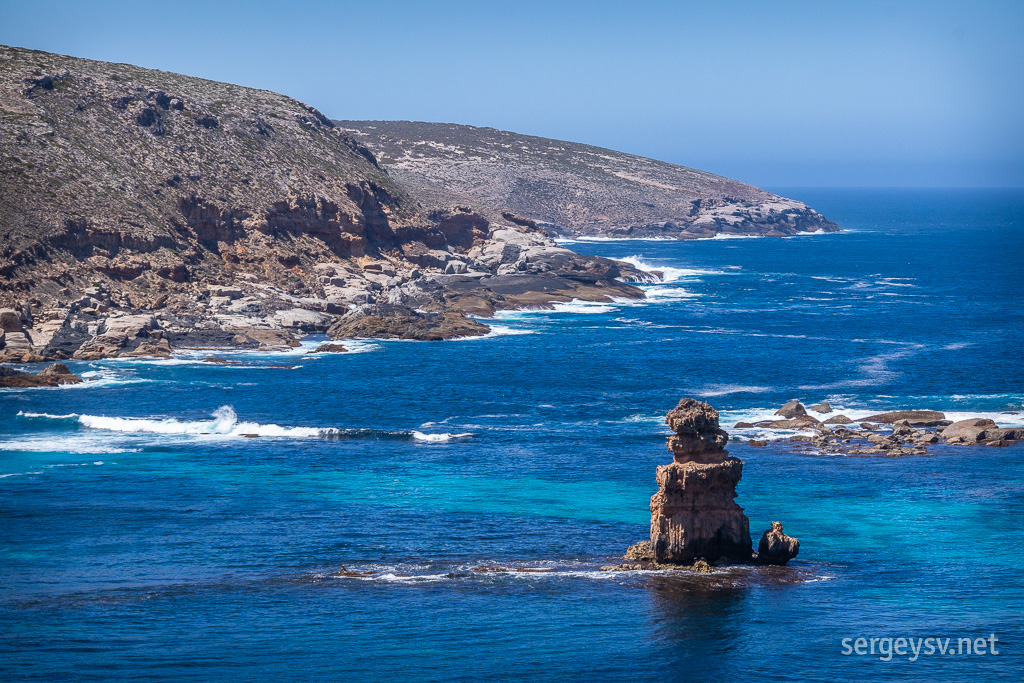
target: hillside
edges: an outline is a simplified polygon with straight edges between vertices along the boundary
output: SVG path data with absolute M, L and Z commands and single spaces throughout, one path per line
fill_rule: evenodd
M 438 201 L 425 210 L 363 145 L 310 106 L 279 94 L 136 67 L 0 46 L 0 309 L 0 361 L 170 352 L 177 347 L 286 345 L 305 332 L 328 332 L 335 337 L 394 336 L 429 339 L 486 332 L 486 327 L 462 314 L 576 298 L 643 295 L 619 279 L 642 276 L 625 265 L 560 249 L 530 221 L 466 202 Z
M 782 236 L 798 232 L 839 230 L 838 226 L 799 201 L 787 199 L 746 184 L 706 172 L 587 145 L 463 125 L 398 121 L 335 121 L 337 125 L 372 150 L 391 175 L 424 203 L 442 205 L 452 197 L 499 211 L 508 211 L 534 220 L 557 233 L 575 235 L 699 238 L 721 233 Z

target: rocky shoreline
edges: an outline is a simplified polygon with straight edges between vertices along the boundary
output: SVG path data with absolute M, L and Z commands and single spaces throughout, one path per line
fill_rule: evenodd
M 560 246 L 531 219 L 449 195 L 424 205 L 382 167 L 368 149 L 317 110 L 283 95 L 136 67 L 0 46 L 0 357 L 0 363 L 167 355 L 177 349 L 272 349 L 294 347 L 302 336 L 315 332 L 339 340 L 368 337 L 432 340 L 486 334 L 489 327 L 475 319 L 503 309 L 550 306 L 554 302 L 644 297 L 630 282 L 648 282 L 653 277 L 625 263 L 579 254 Z
M 498 228 L 478 238 L 478 244 L 464 252 L 435 249 L 431 266 L 410 262 L 401 254 L 383 254 L 315 263 L 291 271 L 297 283 L 290 288 L 266 284 L 253 273 L 234 272 L 231 277 L 191 278 L 184 283 L 115 280 L 99 275 L 78 295 L 68 286 L 55 293 L 35 291 L 23 299 L 9 292 L 3 299 L 16 305 L 0 310 L 0 362 L 27 363 L 69 359 L 82 360 L 142 356 L 167 357 L 176 349 L 288 349 L 308 334 L 320 333 L 338 341 L 363 338 L 437 340 L 485 335 L 491 328 L 473 316 L 488 317 L 500 310 L 550 307 L 553 303 L 577 300 L 605 302 L 614 298 L 643 299 L 643 291 L 626 281 L 651 282 L 656 277 L 626 264 L 598 257 L 587 257 L 559 247 L 545 236 Z M 458 273 L 451 273 L 451 263 L 459 263 Z
M 1004 447 L 1024 440 L 1024 428 L 1000 428 L 992 418 L 970 418 L 958 421 L 947 420 L 944 413 L 932 410 L 900 410 L 867 416 L 855 422 L 841 413 L 822 420 L 811 415 L 800 401 L 793 400 L 780 408 L 775 414 L 785 419 L 737 423 L 733 429 L 797 430 L 811 433 L 790 436 L 785 442 L 795 444 L 795 450 L 818 455 L 871 457 L 869 456 L 898 457 L 913 455 L 930 455 L 929 447 L 940 445 L 964 446 L 973 445 Z M 827 416 L 835 411 L 827 402 L 810 406 L 809 410 Z M 761 440 L 749 440 L 751 446 L 766 446 L 768 442 Z

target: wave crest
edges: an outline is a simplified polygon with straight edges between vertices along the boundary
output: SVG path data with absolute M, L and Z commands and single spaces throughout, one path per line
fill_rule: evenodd
M 441 443 L 456 439 L 472 437 L 474 433 L 426 433 L 416 430 L 385 430 L 361 428 L 286 426 L 270 423 L 266 424 L 248 421 L 240 421 L 233 407 L 225 405 L 214 411 L 208 420 L 180 420 L 174 417 L 154 418 L 117 417 L 74 413 L 59 415 L 45 413 L 19 412 L 21 417 L 57 420 L 75 420 L 85 428 L 132 434 L 156 434 L 173 436 L 220 437 L 226 438 L 265 437 L 279 438 L 322 439 L 372 438 L 416 441 L 430 443 Z

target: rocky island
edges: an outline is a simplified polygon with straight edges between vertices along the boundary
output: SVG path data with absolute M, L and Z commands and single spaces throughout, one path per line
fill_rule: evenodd
M 1013 427 L 1000 427 L 990 418 L 970 418 L 958 421 L 948 420 L 942 411 L 915 409 L 892 411 L 865 416 L 859 419 L 859 424 L 840 413 L 822 420 L 811 415 L 799 400 L 794 399 L 780 408 L 775 414 L 785 419 L 735 423 L 734 429 L 796 430 L 804 433 L 790 436 L 787 442 L 795 444 L 796 451 L 824 455 L 903 457 L 911 455 L 929 455 L 929 447 L 940 445 L 984 445 L 996 447 L 1005 447 L 1024 439 L 1024 429 Z M 834 412 L 833 408 L 826 402 L 810 406 L 810 411 L 826 415 Z M 754 439 L 748 442 L 755 446 L 765 446 L 768 442 Z
M 605 568 L 612 570 L 690 568 L 708 572 L 710 564 L 744 564 L 754 562 L 763 564 L 784 565 L 799 553 L 799 541 L 784 534 L 782 524 L 776 521 L 762 536 L 757 554 L 753 552 L 748 519 L 736 501 L 736 487 L 742 475 L 743 461 L 730 456 L 724 448 L 730 436 L 719 425 L 719 414 L 710 404 L 686 397 L 667 415 L 666 422 L 675 433 L 667 439 L 668 448 L 673 454 L 673 462 L 656 468 L 658 490 L 651 498 L 650 540 L 630 546 L 625 555 L 625 563 Z

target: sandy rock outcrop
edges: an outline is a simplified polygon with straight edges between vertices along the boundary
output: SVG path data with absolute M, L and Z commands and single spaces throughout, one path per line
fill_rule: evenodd
M 691 564 L 699 558 L 711 561 L 726 559 L 737 562 L 748 562 L 751 557 L 751 543 L 748 520 L 740 506 L 735 503 L 735 488 L 742 475 L 743 461 L 729 457 L 724 447 L 728 439 L 727 433 L 719 427 L 719 415 L 709 404 L 691 399 L 683 399 L 665 420 L 676 433 L 668 439 L 668 445 L 674 456 L 674 463 L 657 467 L 658 492 L 651 498 L 651 548 L 657 563 Z

